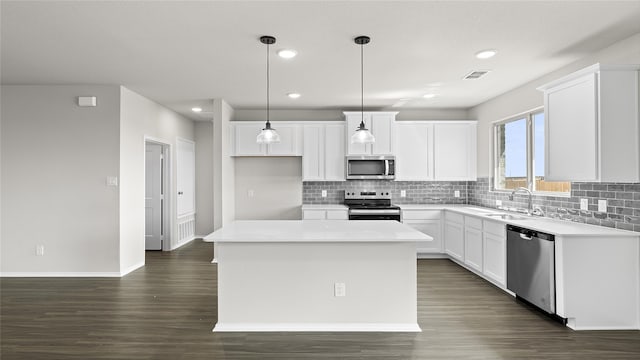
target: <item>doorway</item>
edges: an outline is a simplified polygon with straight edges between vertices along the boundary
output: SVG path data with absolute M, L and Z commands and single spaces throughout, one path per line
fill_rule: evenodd
M 145 250 L 160 250 L 167 249 L 169 241 L 168 222 L 168 191 L 168 145 L 152 141 L 145 141 Z

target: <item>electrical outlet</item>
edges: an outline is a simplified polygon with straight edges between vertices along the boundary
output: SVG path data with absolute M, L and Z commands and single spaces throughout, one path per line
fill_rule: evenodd
M 603 199 L 602 200 L 598 200 L 598 212 L 606 212 L 607 210 L 607 200 Z
M 247 192 L 247 196 L 250 198 L 254 197 L 255 193 L 254 190 L 248 190 Z
M 495 205 L 498 206 L 502 206 L 502 200 L 495 200 Z
M 454 196 L 455 198 L 459 198 L 460 196 L 460 192 L 459 190 L 455 190 L 454 192 Z
M 36 248 L 36 256 L 44 256 L 44 245 L 37 245 Z
M 580 199 L 580 210 L 588 210 L 588 199 L 584 198 Z
M 406 190 L 401 190 L 400 195 L 402 197 L 406 197 Z
M 118 177 L 114 176 L 108 176 L 106 179 L 106 185 L 109 186 L 118 186 Z
M 327 190 L 322 190 L 321 195 L 323 197 L 327 197 Z
M 342 297 L 346 296 L 346 287 L 345 283 L 335 283 L 334 286 L 334 296 L 337 297 Z

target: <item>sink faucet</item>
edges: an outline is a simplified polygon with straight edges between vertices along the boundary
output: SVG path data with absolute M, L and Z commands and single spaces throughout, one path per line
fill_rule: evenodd
M 533 210 L 532 197 L 532 193 L 528 188 L 520 187 L 519 187 L 514 190 L 513 190 L 509 196 L 509 201 L 513 201 L 514 196 L 517 192 L 522 191 L 526 192 L 528 195 L 528 206 L 527 213 L 532 216 Z

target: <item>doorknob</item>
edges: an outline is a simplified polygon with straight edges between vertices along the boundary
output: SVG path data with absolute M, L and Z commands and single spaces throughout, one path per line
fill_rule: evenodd
M 178 195 L 183 195 L 183 193 L 184 192 L 180 191 L 179 190 Z

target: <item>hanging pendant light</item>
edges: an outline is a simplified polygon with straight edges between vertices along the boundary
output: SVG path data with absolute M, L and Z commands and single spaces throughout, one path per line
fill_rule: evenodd
M 266 55 L 267 59 L 266 83 L 267 87 L 266 92 L 267 96 L 266 109 L 266 121 L 265 128 L 257 135 L 256 142 L 259 144 L 280 143 L 280 137 L 276 131 L 271 126 L 269 119 L 269 46 L 276 42 L 276 38 L 272 36 L 260 36 L 260 42 L 267 45 L 267 51 Z
M 363 74 L 363 46 L 371 41 L 368 36 L 359 36 L 354 39 L 356 44 L 360 45 L 361 53 L 361 122 L 355 133 L 351 137 L 351 144 L 355 143 L 368 144 L 375 142 L 375 138 L 371 132 L 365 127 L 364 120 L 364 108 L 363 101 L 364 97 Z

